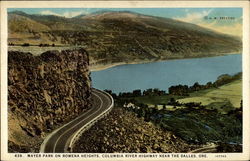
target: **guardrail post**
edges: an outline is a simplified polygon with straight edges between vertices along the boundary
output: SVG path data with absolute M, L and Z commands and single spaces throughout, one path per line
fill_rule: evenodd
M 74 135 L 71 140 L 68 148 L 66 149 L 69 149 L 70 152 L 73 152 L 73 147 L 75 143 L 79 138 L 80 140 L 80 137 L 84 131 L 85 131 L 91 127 L 93 125 L 99 120 L 104 117 L 108 115 L 111 110 L 114 106 L 114 101 L 111 95 L 106 92 L 95 89 L 93 90 L 95 90 L 103 93 L 108 96 L 111 100 L 111 105 L 107 108 L 109 109 L 107 109 L 97 117 L 87 124 L 78 130 Z

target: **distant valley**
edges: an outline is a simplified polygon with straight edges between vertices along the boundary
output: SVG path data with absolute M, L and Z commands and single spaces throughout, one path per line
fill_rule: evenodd
M 76 17 L 70 18 L 61 17 L 49 15 L 31 15 L 19 11 L 15 11 L 8 14 L 9 35 L 8 40 L 10 46 L 23 45 L 30 46 L 34 45 L 39 46 L 43 46 L 43 44 L 52 45 L 56 47 L 64 46 L 80 46 L 85 48 L 88 52 L 90 56 L 90 64 L 93 66 L 104 66 L 122 63 L 135 63 L 173 59 L 214 56 L 232 53 L 241 53 L 242 42 L 239 38 L 223 34 L 192 24 L 170 19 L 150 16 L 129 12 L 103 12 L 93 13 L 89 15 L 81 15 Z

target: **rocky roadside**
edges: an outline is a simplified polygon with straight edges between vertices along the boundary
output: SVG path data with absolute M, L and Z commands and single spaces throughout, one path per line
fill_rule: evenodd
M 30 53 L 26 53 L 15 51 L 9 51 L 8 54 L 8 152 L 38 152 L 41 144 L 46 135 L 77 116 L 82 112 L 86 111 L 91 107 L 90 90 L 89 63 L 88 53 L 83 49 L 76 49 L 74 50 L 52 51 L 45 52 L 39 56 L 34 56 Z
M 145 122 L 142 118 L 138 118 L 134 113 L 126 111 L 126 110 L 121 108 L 115 107 L 108 116 L 99 121 L 96 125 L 92 127 L 80 137 L 79 141 L 74 146 L 73 152 L 80 153 L 116 153 L 114 152 L 123 153 L 162 153 L 183 152 L 187 152 L 202 146 L 197 145 L 189 145 L 189 144 L 173 134 L 173 133 L 168 131 L 164 131 L 150 122 Z

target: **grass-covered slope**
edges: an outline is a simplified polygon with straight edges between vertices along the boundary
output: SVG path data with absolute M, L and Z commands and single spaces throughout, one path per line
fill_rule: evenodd
M 114 95 L 118 104 L 126 109 L 135 113 L 139 118 L 143 118 L 147 122 L 149 121 L 165 130 L 174 132 L 173 133 L 177 136 L 190 143 L 201 144 L 213 143 L 219 145 L 217 151 L 230 152 L 242 152 L 242 114 L 243 110 L 242 103 L 242 83 L 241 72 L 233 76 L 225 75 L 220 76 L 214 83 L 209 82 L 207 85 L 196 85 L 188 87 L 189 93 L 179 92 L 180 95 L 167 94 L 166 92 L 157 90 L 147 90 L 142 92 L 134 91 L 130 93 L 119 94 L 118 96 Z M 171 91 L 175 92 L 182 89 L 180 85 L 171 87 Z
M 101 65 L 116 63 L 126 63 L 158 60 L 178 58 L 213 56 L 235 52 L 241 52 L 241 42 L 238 38 L 220 33 L 192 24 L 170 19 L 150 16 L 129 12 L 104 12 L 80 16 L 73 18 L 66 18 L 54 16 L 30 15 L 20 12 L 12 12 L 8 14 L 9 36 L 8 42 L 15 44 L 29 43 L 33 45 L 38 45 L 42 43 L 61 45 L 68 45 L 72 46 L 79 45 L 84 46 L 90 54 L 90 64 Z M 32 26 L 36 25 L 37 27 L 31 27 L 30 23 Z M 19 26 L 18 31 L 15 27 Z
M 224 85 L 215 89 L 210 89 L 202 91 L 195 92 L 190 94 L 190 96 L 186 98 L 177 100 L 181 103 L 194 102 L 201 102 L 203 106 L 204 105 L 208 105 L 215 108 L 215 107 L 219 107 L 215 105 L 218 104 L 225 103 L 229 103 L 234 107 L 238 107 L 239 109 L 242 98 L 242 80 L 237 80 L 235 81 Z
M 226 112 L 225 109 L 220 109 L 225 105 L 230 106 L 230 109 L 226 109 L 229 110 L 232 108 L 238 108 L 241 106 L 242 94 L 242 79 L 240 78 L 224 85 L 216 87 L 212 87 L 210 88 L 197 91 L 191 92 L 186 95 L 161 94 L 161 95 L 156 94 L 146 95 L 136 96 L 132 96 L 127 98 L 123 98 L 121 99 L 128 100 L 134 100 L 139 103 L 145 104 L 152 107 L 158 105 L 165 105 L 169 108 L 174 105 L 166 105 L 171 101 L 169 100 L 173 99 L 177 101 L 181 104 L 184 104 L 192 102 L 196 103 L 200 103 L 200 105 L 205 106 L 208 108 L 216 109 L 222 112 Z M 179 107 L 178 105 L 177 108 Z

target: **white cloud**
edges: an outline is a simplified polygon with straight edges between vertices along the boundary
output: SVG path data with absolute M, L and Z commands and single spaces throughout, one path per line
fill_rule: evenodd
M 221 20 L 215 19 L 211 21 L 205 21 L 205 20 L 198 23 L 196 24 L 198 25 L 221 33 L 232 35 L 240 37 L 242 37 L 243 31 L 242 21 L 242 17 L 240 17 L 233 20 L 229 20 L 227 21 L 225 20 Z
M 234 35 L 235 36 L 242 37 L 242 24 L 240 23 L 235 23 L 230 25 L 226 25 L 220 26 L 216 25 L 216 22 L 215 21 L 211 23 L 202 23 L 196 24 L 203 27 L 208 28 L 215 31 L 226 34 Z
M 50 15 L 61 16 L 63 16 L 49 10 L 44 10 L 46 11 L 41 11 L 40 14 L 43 15 Z
M 61 14 L 59 14 L 49 10 L 44 10 L 46 11 L 41 11 L 40 14 L 45 15 L 52 15 L 59 16 L 63 17 L 70 18 L 83 14 L 89 14 L 88 11 L 83 10 L 81 11 L 75 11 L 69 12 L 65 12 Z
M 188 14 L 189 10 L 185 10 L 185 11 L 187 14 L 185 16 L 181 17 L 174 17 L 174 19 L 186 22 L 193 23 L 201 22 L 204 18 L 204 17 L 209 15 L 211 13 L 212 9 L 209 10 L 200 12 L 195 12 L 189 13 Z
M 209 15 L 212 11 L 212 9 L 211 9 L 209 10 L 208 10 L 200 12 L 191 12 L 190 14 L 189 10 L 185 10 L 186 15 L 181 17 L 174 17 L 174 19 L 186 22 L 191 23 L 207 28 L 221 33 L 228 34 L 236 36 L 242 37 L 242 22 L 241 24 L 242 19 L 240 18 L 236 19 L 235 21 L 231 23 L 226 25 L 222 25 L 223 22 L 218 21 L 214 20 L 210 21 L 212 20 L 207 21 L 203 18 L 206 16 L 210 16 Z
M 68 18 L 70 18 L 83 14 L 88 14 L 88 12 L 86 11 L 76 11 L 74 12 L 67 12 L 63 13 L 63 17 L 64 16 Z

